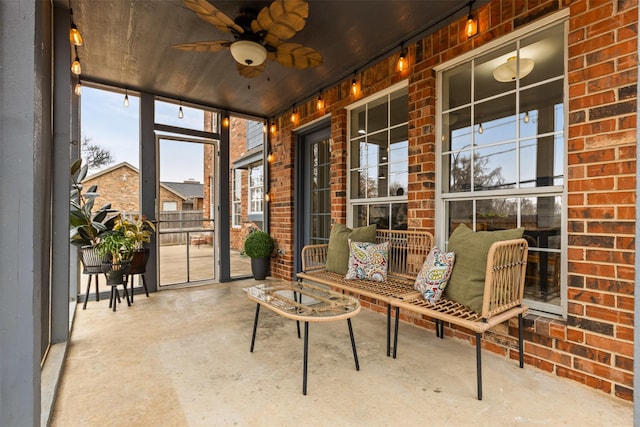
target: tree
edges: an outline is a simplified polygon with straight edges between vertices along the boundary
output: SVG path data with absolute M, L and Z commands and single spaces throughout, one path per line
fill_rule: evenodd
M 92 144 L 91 139 L 85 136 L 81 146 L 82 157 L 89 170 L 96 169 L 110 164 L 114 162 L 114 160 L 109 150 L 104 148 L 97 144 Z

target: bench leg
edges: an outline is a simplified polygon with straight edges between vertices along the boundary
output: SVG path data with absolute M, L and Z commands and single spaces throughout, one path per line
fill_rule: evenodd
M 258 302 L 256 305 L 256 309 L 254 323 L 251 343 L 250 352 L 253 352 L 256 334 L 257 327 L 259 315 L 260 308 L 260 304 Z
M 482 401 L 482 378 L 481 357 L 481 342 L 482 336 L 480 333 L 476 333 L 476 347 L 477 381 L 477 399 Z
M 355 362 L 356 370 L 359 371 L 359 363 L 357 355 L 356 345 L 353 333 L 351 318 L 347 319 L 348 326 L 352 347 Z
M 394 338 L 393 353 L 393 357 L 395 360 L 397 353 L 397 344 L 398 338 L 399 318 L 399 312 L 400 308 L 396 306 L 395 315 L 395 325 Z
M 387 303 L 387 357 L 391 356 L 390 355 L 390 346 L 391 322 L 391 305 Z
M 304 344 L 303 367 L 303 395 L 307 395 L 307 376 L 308 356 L 308 336 L 309 326 L 308 328 L 309 323 L 305 321 L 304 326 Z
M 519 352 L 519 364 L 520 368 L 524 368 L 524 363 L 523 342 L 523 316 L 521 312 L 518 316 L 518 324 Z

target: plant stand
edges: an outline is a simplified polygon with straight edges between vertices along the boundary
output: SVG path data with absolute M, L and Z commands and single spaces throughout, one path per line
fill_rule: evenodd
M 88 275 L 88 281 L 83 306 L 83 310 L 86 309 L 90 291 L 92 278 L 95 274 L 96 280 L 96 301 L 99 301 L 99 276 L 102 272 L 101 259 L 95 247 L 91 246 L 83 246 L 80 250 L 80 259 L 83 266 L 83 274 Z
M 107 285 L 111 286 L 109 308 L 113 308 L 114 313 L 117 309 L 117 305 L 121 300 L 117 285 L 123 285 L 123 294 L 126 299 L 128 306 L 131 306 L 131 302 L 126 284 L 126 276 L 130 267 L 130 262 L 124 262 L 120 264 L 113 264 L 110 262 L 102 262 L 102 269 L 107 280 Z

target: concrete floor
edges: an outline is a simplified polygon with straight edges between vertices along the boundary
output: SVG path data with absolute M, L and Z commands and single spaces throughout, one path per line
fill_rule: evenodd
M 585 386 L 553 376 L 528 366 L 520 370 L 516 363 L 483 350 L 484 400 L 476 400 L 475 350 L 467 343 L 453 338 L 438 340 L 434 333 L 401 323 L 397 359 L 386 358 L 385 316 L 364 310 L 352 320 L 361 371 L 355 370 L 346 321 L 310 325 L 308 395 L 302 396 L 302 340 L 297 339 L 295 323 L 262 308 L 254 353 L 249 352 L 255 307 L 241 289 L 261 282 L 252 280 L 162 291 L 147 297 L 137 295 L 133 306 L 121 305 L 115 313 L 108 309 L 108 301 L 90 301 L 86 310 L 77 310 L 66 361 L 51 424 L 55 427 L 82 426 L 413 426 L 632 426 L 633 407 Z

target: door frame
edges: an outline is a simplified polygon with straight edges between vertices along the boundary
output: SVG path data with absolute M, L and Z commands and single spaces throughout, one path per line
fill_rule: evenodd
M 155 139 L 156 161 L 156 180 L 155 184 L 156 188 L 156 218 L 159 218 L 161 209 L 160 186 L 160 140 L 167 140 L 181 142 L 196 143 L 209 145 L 213 146 L 212 172 L 213 180 L 213 185 L 210 186 L 214 194 L 213 201 L 207 200 L 203 200 L 203 205 L 212 203 L 215 208 L 210 213 L 210 219 L 213 223 L 213 231 L 212 235 L 213 241 L 212 249 L 213 253 L 213 278 L 197 281 L 189 281 L 187 272 L 187 282 L 164 285 L 160 285 L 160 239 L 156 238 L 156 252 L 158 255 L 158 261 L 156 264 L 156 274 L 158 278 L 157 290 L 161 290 L 197 286 L 207 283 L 220 283 L 220 259 L 221 253 L 220 248 L 216 249 L 219 236 L 218 224 L 220 224 L 220 188 L 219 141 L 208 135 L 199 136 L 195 137 L 184 134 L 179 135 L 162 133 L 157 130 L 154 134 Z M 203 185 L 209 185 L 209 178 L 203 176 Z M 189 265 L 188 259 L 189 251 L 189 242 L 187 242 L 187 270 Z
M 307 242 L 308 230 L 308 209 L 305 189 L 306 179 L 309 170 L 306 166 L 306 162 L 308 158 L 308 149 L 309 145 L 307 141 L 310 137 L 324 135 L 329 139 L 329 148 L 332 144 L 331 133 L 331 124 L 330 117 L 326 117 L 314 123 L 310 126 L 296 132 L 296 147 L 294 159 L 294 192 L 293 196 L 294 200 L 294 222 L 293 233 L 294 237 L 293 248 L 294 255 L 293 260 L 293 267 L 294 279 L 296 279 L 297 272 L 301 271 L 302 265 L 300 253 L 302 249 Z

